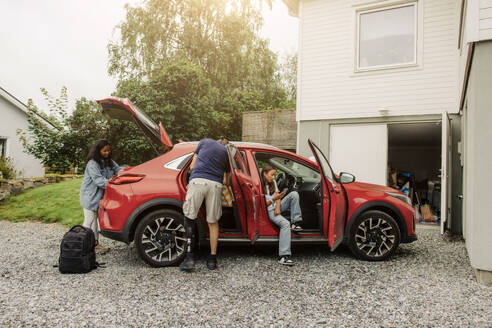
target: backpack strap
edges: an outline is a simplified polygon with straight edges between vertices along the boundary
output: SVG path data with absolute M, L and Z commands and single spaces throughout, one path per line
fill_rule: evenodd
M 90 229 L 88 228 L 87 228 L 81 225 L 76 225 L 72 227 L 71 228 L 69 231 L 72 231 L 76 229 L 76 228 L 80 228 L 85 231 L 87 231 Z
M 95 261 L 96 267 L 101 268 L 106 268 L 106 263 L 102 262 L 100 263 L 96 261 L 96 263 Z

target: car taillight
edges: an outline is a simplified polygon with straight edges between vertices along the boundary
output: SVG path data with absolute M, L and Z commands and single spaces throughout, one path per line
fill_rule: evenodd
M 127 175 L 117 176 L 113 176 L 109 181 L 110 184 L 114 184 L 118 185 L 123 184 L 133 183 L 137 182 L 141 180 L 146 176 L 142 175 L 139 175 L 133 174 L 135 175 Z

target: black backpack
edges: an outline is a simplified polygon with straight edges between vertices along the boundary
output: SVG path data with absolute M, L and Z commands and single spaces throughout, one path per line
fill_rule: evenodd
M 59 264 L 58 266 L 61 273 L 85 273 L 89 272 L 97 267 L 95 249 L 95 241 L 94 232 L 89 228 L 84 227 L 80 225 L 75 225 L 62 238 L 60 249 Z

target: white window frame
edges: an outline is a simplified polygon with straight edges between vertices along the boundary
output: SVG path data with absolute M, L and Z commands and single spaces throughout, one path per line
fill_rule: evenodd
M 4 141 L 4 149 L 2 154 L 2 149 L 0 149 L 0 158 L 3 154 L 6 157 L 8 157 L 8 139 L 9 138 L 5 137 L 0 136 L 0 140 Z
M 422 12 L 421 7 L 423 1 L 407 1 L 401 2 L 394 3 L 388 3 L 386 2 L 376 6 L 356 9 L 355 14 L 355 34 L 356 32 L 355 41 L 355 72 L 367 72 L 381 70 L 419 66 L 420 58 L 420 54 L 422 46 L 422 28 L 423 24 L 421 19 L 421 15 L 418 14 Z M 360 57 L 359 53 L 360 37 L 360 15 L 375 12 L 399 8 L 413 5 L 415 14 L 414 16 L 415 22 L 414 26 L 415 30 L 414 51 L 414 61 L 405 63 L 382 65 L 361 68 L 359 65 Z

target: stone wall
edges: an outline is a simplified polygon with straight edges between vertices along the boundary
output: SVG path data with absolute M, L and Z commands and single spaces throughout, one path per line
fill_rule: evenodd
M 49 184 L 80 178 L 82 176 L 72 175 L 67 176 L 59 175 L 53 175 L 51 176 L 32 178 L 14 179 L 10 180 L 0 179 L 0 201 L 6 198 L 11 195 L 16 194 L 25 190 Z
M 263 143 L 272 145 L 282 149 L 290 150 L 295 152 L 296 148 L 297 134 L 297 130 L 296 113 L 295 109 L 287 109 L 285 110 L 257 111 L 253 112 L 247 112 L 243 113 L 242 136 L 242 141 Z

